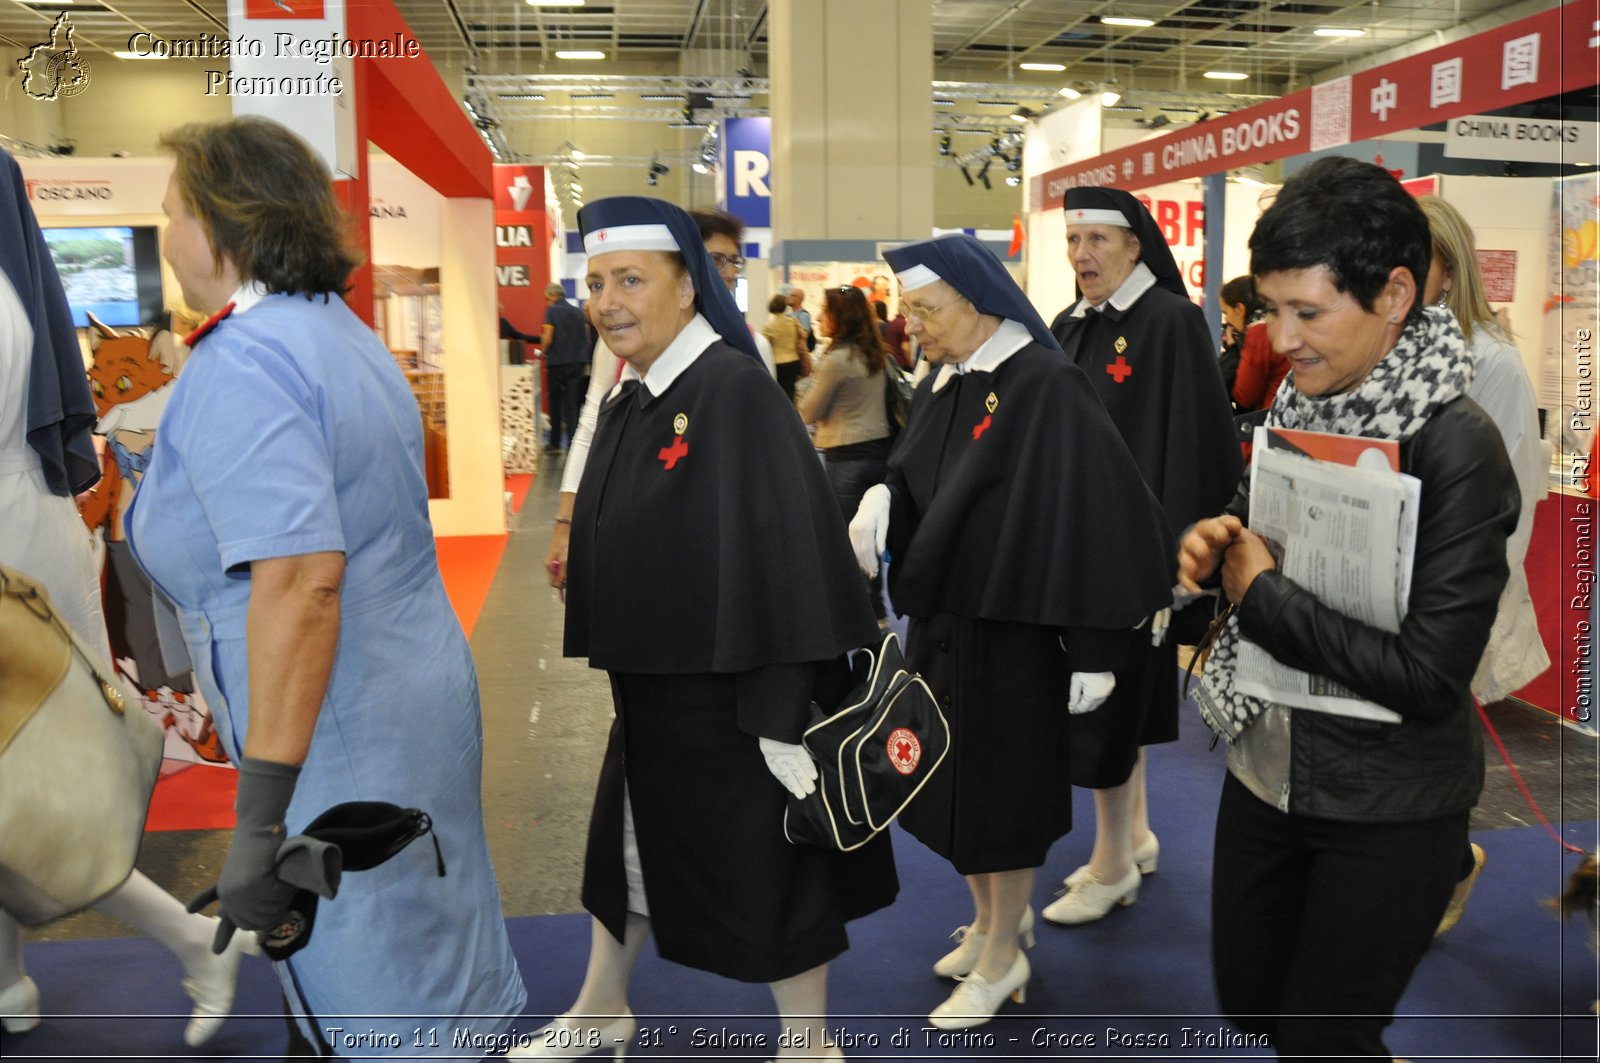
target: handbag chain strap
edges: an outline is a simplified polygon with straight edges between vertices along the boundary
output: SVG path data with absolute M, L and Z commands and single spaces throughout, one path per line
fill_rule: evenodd
M 106 678 L 97 662 L 85 653 L 72 633 L 38 585 L 20 577 L 0 566 L 0 597 L 9 596 L 14 597 L 39 619 L 58 628 L 73 651 L 96 678 L 108 708 L 116 715 L 124 715 L 126 708 L 126 700 L 120 687 Z

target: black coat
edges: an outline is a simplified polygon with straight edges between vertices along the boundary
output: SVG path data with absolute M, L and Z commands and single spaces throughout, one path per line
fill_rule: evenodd
M 1153 286 L 1124 311 L 1108 304 L 1077 319 L 1064 310 L 1052 324 L 1052 331 L 1070 358 L 1086 373 L 1134 457 L 1143 478 L 1161 504 L 1175 539 L 1194 521 L 1216 514 L 1231 496 L 1243 469 L 1228 394 L 1224 390 L 1212 341 L 1199 307 L 1164 287 Z M 1178 734 L 1176 645 L 1198 642 L 1213 611 L 1207 599 L 1175 614 L 1166 642 L 1158 648 L 1145 644 L 1117 678 L 1117 687 L 1102 709 L 1074 720 L 1073 781 L 1077 785 L 1101 788 L 1122 784 L 1132 770 L 1139 746 L 1174 740 Z
M 1488 638 L 1508 573 L 1505 545 L 1521 511 L 1518 488 L 1497 429 L 1476 403 L 1462 396 L 1440 408 L 1400 450 L 1401 469 L 1423 481 L 1409 608 L 1398 633 L 1389 633 L 1340 614 L 1275 569 L 1255 578 L 1238 609 L 1241 633 L 1287 665 L 1327 677 L 1402 715 L 1402 723 L 1391 724 L 1294 709 L 1289 756 L 1290 812 L 1336 820 L 1373 821 L 1421 820 L 1470 808 L 1476 803 L 1484 778 L 1482 740 L 1469 685 Z M 1250 497 L 1246 478 L 1226 511 L 1246 520 Z
M 1053 348 L 1033 342 L 989 372 L 967 372 L 932 390 L 938 373 L 921 383 L 891 458 L 890 587 L 896 609 L 911 616 L 907 657 L 939 697 L 952 727 L 952 749 L 946 765 L 900 819 L 906 829 L 967 875 L 1039 866 L 1049 845 L 1071 827 L 1069 681 L 1073 671 L 1112 671 L 1121 666 L 1142 636 L 1132 628 L 1169 601 L 1175 552 L 1163 516 L 1126 447 L 1082 373 Z
M 830 959 L 848 946 L 843 921 L 890 903 L 897 889 L 888 833 L 850 854 L 788 844 L 782 831 L 787 792 L 770 774 L 757 744 L 759 736 L 797 744 L 814 695 L 827 704 L 829 679 L 841 694 L 849 679 L 837 674 L 841 653 L 877 641 L 875 622 L 837 504 L 794 408 L 755 360 L 721 342 L 713 343 L 657 397 L 641 386 L 625 388 L 604 404 L 573 514 L 565 652 L 611 672 L 616 716 L 591 819 L 583 889 L 584 905 L 621 941 L 628 900 L 622 853 L 624 787 L 630 800 L 648 905 L 659 952 L 664 958 L 746 981 L 768 982 L 793 976 Z

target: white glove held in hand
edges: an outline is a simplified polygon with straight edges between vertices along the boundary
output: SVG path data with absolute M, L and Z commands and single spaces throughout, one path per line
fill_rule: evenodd
M 869 578 L 877 574 L 880 558 L 886 548 L 890 517 L 891 499 L 887 485 L 877 484 L 866 491 L 849 526 L 850 540 L 860 568 Z
M 1082 714 L 1095 710 L 1106 701 L 1114 689 L 1115 681 L 1113 673 L 1102 672 L 1100 673 L 1073 673 L 1071 677 L 1068 710 L 1070 714 Z
M 816 789 L 817 769 L 809 753 L 800 745 L 790 744 L 767 738 L 758 738 L 759 746 L 769 769 L 776 779 L 791 793 L 798 798 L 803 798 Z
M 1171 620 L 1172 608 L 1163 608 L 1155 613 L 1151 619 L 1151 645 L 1158 648 L 1164 641 Z

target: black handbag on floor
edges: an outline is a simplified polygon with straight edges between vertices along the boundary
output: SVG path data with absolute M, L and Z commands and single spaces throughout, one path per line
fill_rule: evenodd
M 813 703 L 813 718 L 801 741 L 818 766 L 817 790 L 803 798 L 789 797 L 785 815 L 785 835 L 790 842 L 847 851 L 858 848 L 888 826 L 923 788 L 949 752 L 949 727 L 929 687 L 919 675 L 906 671 L 898 637 L 890 631 L 877 649 L 859 650 L 852 665 L 858 682 L 837 710 L 829 714 Z

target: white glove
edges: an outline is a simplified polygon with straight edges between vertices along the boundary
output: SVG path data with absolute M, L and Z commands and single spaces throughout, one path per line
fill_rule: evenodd
M 1170 607 L 1157 611 L 1151 618 L 1151 645 L 1158 648 L 1164 641 L 1170 622 L 1172 611 Z
M 1093 711 L 1105 702 L 1115 687 L 1115 676 L 1109 672 L 1098 673 L 1073 673 L 1070 681 L 1068 711 L 1071 714 L 1081 714 Z
M 762 737 L 757 740 L 771 774 L 791 793 L 798 798 L 803 798 L 816 790 L 817 769 L 809 753 L 800 745 L 790 744 Z
M 880 557 L 886 549 L 891 507 L 891 498 L 887 485 L 877 484 L 866 491 L 849 526 L 850 540 L 860 568 L 869 578 L 877 575 Z

